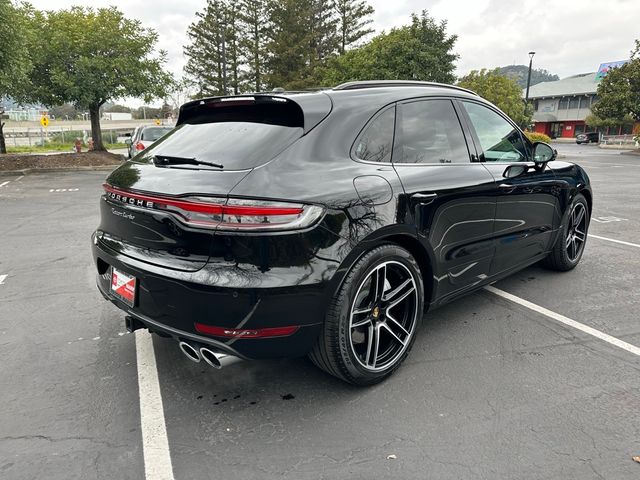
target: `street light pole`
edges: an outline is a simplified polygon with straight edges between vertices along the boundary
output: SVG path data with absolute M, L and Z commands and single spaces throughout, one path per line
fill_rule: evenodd
M 528 105 L 530 87 L 532 68 L 532 64 L 533 58 L 536 52 L 532 51 L 529 52 L 530 59 L 527 82 L 525 100 L 525 105 Z

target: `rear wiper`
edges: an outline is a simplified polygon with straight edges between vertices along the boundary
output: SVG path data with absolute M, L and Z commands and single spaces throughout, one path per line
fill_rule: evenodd
M 181 157 L 164 155 L 155 155 L 153 158 L 154 164 L 158 166 L 181 165 L 204 165 L 222 169 L 225 167 L 221 164 L 198 160 L 194 158 Z

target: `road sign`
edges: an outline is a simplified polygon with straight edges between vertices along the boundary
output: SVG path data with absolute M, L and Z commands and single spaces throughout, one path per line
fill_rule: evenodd
M 45 116 L 42 116 L 40 120 L 41 125 L 46 128 L 49 124 L 49 118 Z
M 156 119 L 155 122 L 155 124 L 159 126 L 161 123 L 162 122 L 158 119 Z

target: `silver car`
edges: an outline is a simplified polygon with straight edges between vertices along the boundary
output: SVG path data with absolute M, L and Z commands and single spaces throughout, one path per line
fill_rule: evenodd
M 150 146 L 155 142 L 171 131 L 172 131 L 174 127 L 168 126 L 139 126 L 134 131 L 130 140 L 125 141 L 128 145 L 128 159 L 133 157 Z

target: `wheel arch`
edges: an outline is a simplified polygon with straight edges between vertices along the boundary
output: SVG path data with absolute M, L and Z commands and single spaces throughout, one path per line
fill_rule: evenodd
M 387 243 L 387 242 L 396 244 L 404 248 L 412 254 L 419 266 L 423 279 L 425 299 L 425 311 L 433 300 L 433 295 L 434 291 L 432 261 L 425 247 L 413 236 L 405 234 L 397 234 L 384 237 L 379 241 Z
M 587 202 L 589 211 L 589 215 L 591 215 L 593 211 L 593 203 L 592 205 L 593 199 L 592 194 L 590 190 L 586 187 L 579 190 L 579 193 L 583 195 L 585 198 Z

